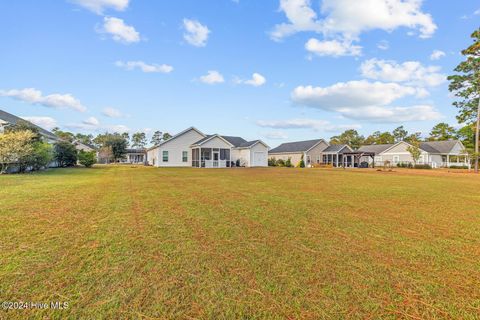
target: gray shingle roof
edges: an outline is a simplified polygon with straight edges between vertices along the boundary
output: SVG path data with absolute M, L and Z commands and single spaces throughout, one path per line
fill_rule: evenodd
M 245 148 L 249 147 L 258 141 L 258 140 L 251 141 L 247 141 L 244 139 L 240 137 L 234 136 L 228 136 L 218 135 L 227 141 L 235 147 Z M 202 143 L 211 138 L 211 137 L 215 135 L 207 135 L 207 136 L 192 144 L 193 145 L 197 145 Z
M 442 154 L 449 153 L 452 149 L 458 142 L 458 140 L 450 140 L 446 141 L 432 141 L 424 142 L 420 143 L 420 149 L 430 153 L 440 153 Z
M 362 146 L 356 151 L 365 152 L 372 152 L 376 154 L 378 154 L 386 150 L 395 144 L 379 144 L 377 145 L 368 145 Z
M 324 139 L 314 139 L 316 140 L 311 140 L 294 142 L 284 143 L 273 149 L 268 152 L 270 153 L 287 153 L 300 152 L 304 152 L 310 149 Z
M 238 146 L 235 147 L 246 148 L 251 147 L 251 146 L 260 141 L 261 140 L 254 140 L 252 141 L 247 141 L 243 143 Z
M 338 144 L 336 145 L 331 145 L 326 148 L 323 152 L 329 152 L 336 153 L 340 151 L 345 148 L 347 148 L 349 147 L 345 144 Z
M 0 110 L 0 119 L 12 125 L 16 125 L 18 121 L 24 121 L 28 123 L 32 126 L 38 129 L 40 134 L 49 138 L 58 140 L 58 137 L 54 134 L 53 133 L 42 128 L 26 120 L 11 114 L 2 110 Z
M 241 147 L 243 143 L 244 144 L 248 142 L 244 139 L 240 137 L 232 136 L 222 136 L 224 135 L 220 136 L 236 147 Z

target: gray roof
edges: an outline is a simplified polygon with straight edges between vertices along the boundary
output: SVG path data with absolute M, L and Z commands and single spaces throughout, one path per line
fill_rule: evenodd
M 240 137 L 234 136 L 229 136 L 217 135 L 220 137 L 224 139 L 237 148 L 248 148 L 260 140 L 249 141 L 246 141 L 246 140 Z M 215 134 L 213 135 L 207 135 L 207 136 L 192 144 L 193 145 L 197 145 L 202 143 L 214 136 L 215 136 Z
M 376 145 L 368 145 L 362 146 L 356 151 L 365 152 L 372 152 L 376 154 L 382 153 L 383 152 L 394 145 L 395 144 L 378 144 Z
M 252 141 L 247 141 L 243 143 L 236 147 L 244 148 L 247 148 L 252 146 L 256 143 L 260 141 L 261 140 L 254 140 Z
M 430 153 L 436 153 L 445 154 L 450 152 L 453 148 L 459 141 L 457 140 L 450 140 L 446 141 L 435 141 L 421 142 L 420 145 L 420 149 Z
M 327 147 L 327 148 L 322 151 L 323 152 L 328 152 L 337 153 L 341 151 L 345 148 L 349 148 L 348 145 L 344 144 L 334 144 Z
M 436 141 L 420 142 L 420 149 L 428 153 L 443 154 L 449 153 L 452 149 L 459 141 L 457 140 L 450 140 L 446 141 Z M 370 152 L 374 152 L 375 154 L 379 154 L 383 152 L 396 144 L 380 144 L 378 145 L 371 145 L 361 146 L 357 151 Z
M 30 122 L 29 121 L 16 116 L 2 110 L 0 110 L 0 119 L 12 125 L 16 125 L 19 121 L 24 121 L 36 128 L 37 128 L 40 134 L 49 138 L 52 139 L 58 140 L 57 136 L 51 132 L 44 129 Z
M 314 139 L 316 140 L 311 140 L 294 142 L 284 143 L 273 149 L 268 152 L 270 153 L 289 153 L 300 152 L 304 152 L 310 149 L 324 139 Z
M 243 146 L 241 145 L 247 143 L 248 142 L 244 139 L 240 137 L 230 136 L 220 136 L 223 138 L 233 145 L 233 146 L 238 147 Z

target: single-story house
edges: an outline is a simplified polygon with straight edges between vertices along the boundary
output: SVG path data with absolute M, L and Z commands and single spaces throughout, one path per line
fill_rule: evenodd
M 434 168 L 456 166 L 470 166 L 469 156 L 461 142 L 457 140 L 450 140 L 446 141 L 433 141 L 421 142 L 419 146 L 421 153 L 417 164 L 429 164 Z M 392 165 L 396 165 L 400 163 L 414 163 L 413 159 L 410 153 L 407 149 L 410 145 L 409 143 L 403 141 L 393 144 L 386 144 L 361 146 L 356 152 L 361 153 L 372 153 L 375 157 L 361 157 L 358 162 L 367 162 L 371 164 L 374 160 L 375 165 L 382 165 L 387 162 Z M 353 166 L 359 165 L 353 161 Z
M 322 151 L 326 149 L 330 145 L 323 139 L 314 139 L 316 140 L 311 140 L 291 142 L 284 143 L 275 148 L 271 149 L 268 154 L 270 158 L 274 158 L 277 160 L 286 160 L 290 159 L 292 165 L 297 166 L 303 157 L 306 166 L 310 166 L 312 163 L 322 163 L 323 155 Z
M 314 164 L 330 164 L 334 166 L 341 166 L 343 163 L 343 152 L 353 151 L 349 146 L 344 144 L 340 145 L 331 145 L 323 139 L 316 139 L 314 140 L 310 140 L 284 143 L 269 151 L 269 157 L 278 160 L 280 159 L 285 161 L 290 159 L 291 163 L 296 166 L 300 162 L 303 156 L 306 166 L 310 166 Z
M 126 153 L 124 157 L 120 162 L 122 163 L 135 164 L 146 164 L 147 162 L 147 152 L 144 148 L 139 148 L 135 149 L 131 148 L 130 149 L 126 149 Z
M 248 167 L 263 167 L 268 166 L 268 152 L 269 146 L 261 140 L 248 141 L 240 137 L 226 136 L 217 134 L 207 135 L 192 126 L 158 145 L 147 150 L 147 159 L 149 164 L 158 167 L 174 167 L 221 168 L 237 166 Z

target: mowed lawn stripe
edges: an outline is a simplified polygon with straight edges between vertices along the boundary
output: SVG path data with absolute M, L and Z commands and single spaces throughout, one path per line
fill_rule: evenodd
M 0 294 L 3 300 L 70 301 L 70 308 L 63 311 L 8 311 L 8 318 L 76 316 L 86 318 L 200 318 L 205 319 L 232 318 L 273 319 L 296 318 L 458 318 L 475 319 L 480 309 L 480 199 L 475 191 L 479 189 L 480 178 L 470 175 L 421 174 L 402 171 L 392 173 L 371 171 L 269 168 L 213 170 L 191 169 L 165 169 L 123 166 L 99 166 L 93 169 L 61 169 L 35 174 L 0 177 L 0 216 L 3 222 L 0 228 Z

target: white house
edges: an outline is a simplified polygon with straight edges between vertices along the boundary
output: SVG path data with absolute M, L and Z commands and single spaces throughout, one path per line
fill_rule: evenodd
M 449 140 L 447 141 L 433 141 L 421 142 L 419 147 L 421 154 L 417 164 L 428 164 L 435 168 L 441 167 L 462 166 L 470 166 L 469 156 L 460 140 Z M 360 162 L 370 162 L 375 161 L 375 165 L 382 165 L 388 161 L 391 165 L 396 165 L 400 163 L 413 163 L 412 157 L 407 148 L 411 145 L 406 142 L 403 141 L 393 144 L 369 145 L 360 147 L 356 152 L 359 156 L 362 153 L 371 153 L 375 157 L 362 157 Z
M 268 152 L 269 146 L 260 140 L 248 141 L 240 137 L 224 136 L 218 134 L 206 135 L 194 127 L 190 127 L 158 145 L 147 150 L 147 160 L 150 165 L 161 167 L 188 167 L 221 168 L 237 166 L 248 167 L 264 167 L 268 166 Z

